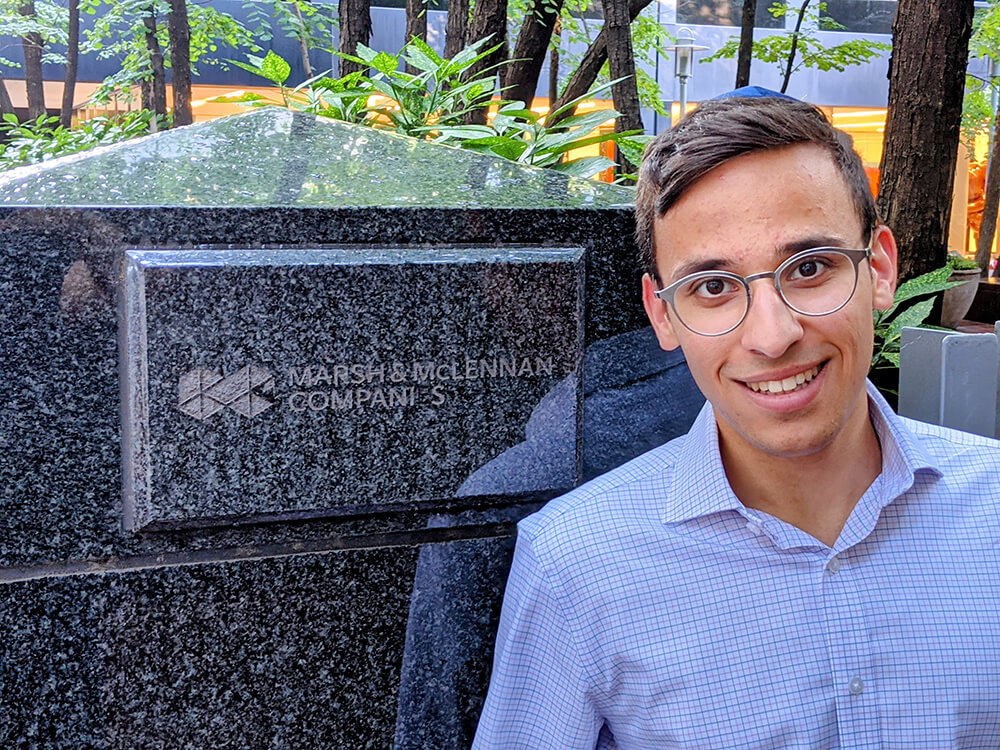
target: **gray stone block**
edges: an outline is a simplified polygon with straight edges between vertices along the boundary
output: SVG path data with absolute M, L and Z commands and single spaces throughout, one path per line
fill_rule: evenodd
M 945 338 L 953 333 L 949 331 L 905 326 L 901 333 L 898 414 L 932 424 L 940 424 L 942 385 L 942 345 Z
M 945 337 L 942 343 L 942 363 L 943 381 L 941 405 L 941 425 L 994 438 L 997 409 L 996 395 L 997 389 L 998 356 L 997 337 L 993 333 L 982 334 L 964 334 Z
M 988 436 L 995 436 L 997 427 L 998 379 L 998 337 L 994 334 L 959 334 L 949 331 L 906 327 L 902 330 L 899 399 L 899 413 L 918 420 Z

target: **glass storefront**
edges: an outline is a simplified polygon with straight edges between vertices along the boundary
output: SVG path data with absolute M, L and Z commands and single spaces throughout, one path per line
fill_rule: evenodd
M 844 27 L 843 31 L 857 33 L 868 33 L 891 34 L 897 2 L 888 0 L 827 0 L 827 5 L 823 15 L 832 19 Z
M 741 26 L 743 0 L 677 0 L 677 24 L 695 24 L 719 26 Z M 759 28 L 784 28 L 784 19 L 777 19 L 767 10 L 770 5 L 770 0 L 758 0 L 755 17 L 755 26 Z
M 893 0 L 827 0 L 823 15 L 837 22 L 848 32 L 890 34 L 897 3 Z M 739 0 L 677 0 L 677 23 L 682 24 L 696 24 L 720 26 L 737 26 L 741 24 L 743 1 Z M 754 25 L 760 28 L 784 28 L 784 19 L 776 18 L 767 10 L 772 4 L 771 0 L 758 0 Z M 801 0 L 789 0 L 791 14 L 801 5 Z

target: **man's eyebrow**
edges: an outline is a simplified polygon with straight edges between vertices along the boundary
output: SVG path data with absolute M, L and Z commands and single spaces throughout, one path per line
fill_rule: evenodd
M 733 264 L 732 259 L 722 258 L 697 258 L 688 261 L 682 264 L 675 269 L 672 275 L 672 280 L 677 280 L 691 274 L 704 271 L 723 270 L 732 270 Z
M 778 254 L 782 256 L 789 256 L 802 251 L 816 248 L 827 247 L 834 247 L 855 249 L 853 243 L 847 242 L 843 236 L 829 235 L 813 235 L 798 239 L 780 246 L 777 250 Z

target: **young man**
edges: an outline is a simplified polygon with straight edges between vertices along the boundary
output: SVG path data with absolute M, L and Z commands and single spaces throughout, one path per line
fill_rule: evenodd
M 707 403 L 689 433 L 561 497 L 521 523 L 500 625 L 492 679 L 475 748 L 763 748 L 1000 747 L 1000 442 L 898 418 L 865 379 L 873 349 L 872 310 L 891 306 L 896 279 L 896 245 L 890 228 L 878 223 L 867 179 L 849 140 L 810 105 L 778 97 L 709 101 L 650 144 L 641 169 L 637 205 L 638 239 L 644 262 L 643 302 L 662 348 L 681 348 Z

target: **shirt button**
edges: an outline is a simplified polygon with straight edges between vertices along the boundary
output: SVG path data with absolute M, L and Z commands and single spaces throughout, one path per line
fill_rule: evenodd
M 838 573 L 841 567 L 841 562 L 838 557 L 834 557 L 829 560 L 827 566 L 827 570 L 831 573 Z
M 850 680 L 849 687 L 850 692 L 855 695 L 859 695 L 863 692 L 864 688 L 864 684 L 861 678 L 856 676 Z
M 759 523 L 751 521 L 746 524 L 748 530 L 755 535 L 760 535 L 764 533 Z

